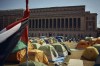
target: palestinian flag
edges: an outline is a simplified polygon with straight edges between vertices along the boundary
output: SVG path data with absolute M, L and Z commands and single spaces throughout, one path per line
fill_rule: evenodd
M 21 17 L 21 19 L 17 21 L 12 23 L 13 24 L 8 25 L 7 27 L 0 31 L 0 66 L 3 66 L 8 56 L 13 50 L 18 43 L 19 40 L 22 40 L 26 45 L 28 42 L 28 26 L 27 22 L 28 24 L 28 20 L 30 13 L 30 12 L 28 8 L 28 0 L 26 0 L 26 10 L 24 11 L 24 15 L 22 19 Z
M 28 35 L 25 35 L 28 34 L 27 32 L 29 31 L 27 31 L 27 23 L 28 23 L 28 20 L 24 21 L 24 22 L 21 22 L 8 29 L 6 28 L 0 33 L 0 64 L 1 64 L 0 66 L 1 66 L 2 64 L 4 64 L 5 61 L 7 57 L 11 52 L 14 49 L 20 38 L 21 40 L 24 40 L 24 42 L 26 42 L 27 43 L 28 40 Z M 24 37 L 23 37 L 24 36 Z M 24 39 L 23 39 L 24 38 Z

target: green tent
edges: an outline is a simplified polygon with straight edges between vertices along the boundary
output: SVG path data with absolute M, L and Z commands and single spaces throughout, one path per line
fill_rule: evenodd
M 32 61 L 28 61 L 28 66 L 48 66 L 40 62 Z M 26 62 L 22 63 L 17 66 L 27 66 Z
M 44 46 L 40 46 L 39 49 L 40 50 L 44 51 L 44 52 L 47 57 L 49 61 L 54 61 L 57 57 L 58 59 L 58 54 L 53 46 L 49 45 L 42 45 Z
M 85 37 L 86 42 L 87 41 L 91 41 L 93 37 Z
M 39 43 L 38 43 L 32 43 L 32 44 L 36 50 L 37 49 L 41 46 Z
M 68 54 L 68 53 L 64 46 L 60 44 L 52 44 L 52 45 L 56 50 L 59 56 L 67 56 Z
M 64 46 L 68 53 L 68 55 L 71 55 L 71 51 L 68 45 L 62 42 L 59 43 L 62 44 Z
M 19 51 L 27 47 L 23 42 L 19 40 L 17 45 L 16 46 L 13 50 L 12 53 L 18 52 Z
M 32 40 L 32 43 L 38 43 L 37 40 Z

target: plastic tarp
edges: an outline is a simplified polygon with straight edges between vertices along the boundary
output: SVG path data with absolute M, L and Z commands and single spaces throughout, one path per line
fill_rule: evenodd
M 52 45 L 56 50 L 59 56 L 64 57 L 68 55 L 68 53 L 64 46 L 60 44 L 52 44 Z
M 34 61 L 28 61 L 28 66 L 48 66 L 40 62 Z M 26 62 L 24 62 L 18 65 L 19 66 L 27 66 Z
M 54 61 L 56 58 L 57 60 L 58 54 L 53 46 L 49 45 L 45 45 L 43 46 L 42 46 L 38 49 L 43 51 L 44 51 L 44 52 L 46 55 L 49 61 Z
M 34 50 L 30 50 L 28 53 L 29 58 L 28 59 L 29 61 L 33 60 L 31 61 L 36 61 L 44 63 L 48 65 L 49 64 L 47 56 L 45 55 L 43 51 L 35 49 Z M 21 61 L 21 63 L 25 62 L 26 61 L 26 57 L 25 55 Z

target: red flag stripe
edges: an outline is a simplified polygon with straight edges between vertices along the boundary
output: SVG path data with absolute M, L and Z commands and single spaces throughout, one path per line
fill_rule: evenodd
M 7 26 L 6 29 L 8 30 L 19 23 L 23 22 L 29 18 L 30 17 L 25 17 L 27 18 L 23 18 Z
M 21 35 L 21 39 L 26 45 L 28 42 L 28 26 L 26 26 L 24 31 L 23 32 L 22 37 Z
M 3 32 L 3 33 L 0 34 L 0 43 L 1 43 L 13 34 L 17 31 L 18 31 L 19 27 L 20 29 L 21 23 L 20 23 L 16 25 L 15 26 L 8 30 Z

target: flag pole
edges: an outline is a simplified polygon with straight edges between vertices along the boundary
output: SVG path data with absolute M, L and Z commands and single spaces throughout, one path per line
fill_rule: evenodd
M 27 44 L 26 51 L 26 62 L 27 66 L 29 66 L 28 63 L 28 57 L 29 59 L 28 54 L 28 41 L 27 43 L 26 46 Z M 28 26 L 26 26 L 27 31 L 28 33 Z M 27 35 L 28 35 L 28 34 L 27 33 Z
M 26 43 L 27 47 L 26 47 L 26 66 L 29 66 L 29 64 L 28 64 L 28 36 L 27 36 L 27 44 Z M 28 0 L 26 0 L 26 13 L 24 15 L 26 17 L 26 16 L 29 16 L 29 9 L 28 9 Z M 26 28 L 27 29 L 27 33 L 28 33 L 28 26 Z M 28 35 L 28 34 L 27 34 Z

